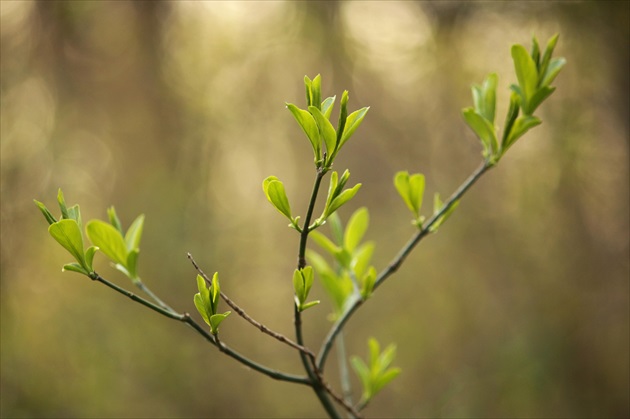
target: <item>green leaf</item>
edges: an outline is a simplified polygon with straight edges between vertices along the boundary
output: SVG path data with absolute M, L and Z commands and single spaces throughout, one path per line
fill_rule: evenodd
M 293 221 L 291 214 L 291 210 L 285 190 L 282 182 L 278 180 L 278 178 L 274 176 L 270 176 L 263 181 L 263 189 L 268 200 L 278 211 L 284 215 L 291 221 Z
M 99 248 L 96 246 L 91 246 L 86 250 L 84 255 L 86 263 L 86 266 L 91 273 L 93 270 L 93 259 L 96 252 Z
M 209 315 L 206 306 L 205 302 L 200 294 L 201 293 L 198 293 L 194 295 L 194 302 L 195 306 L 205 322 L 209 325 L 210 325 Z
M 87 223 L 86 230 L 88 236 L 91 242 L 101 250 L 109 259 L 126 267 L 128 252 L 123 238 L 120 232 L 113 226 L 100 220 L 92 220 Z
M 299 305 L 306 299 L 305 294 L 304 278 L 298 269 L 295 269 L 293 276 L 293 282 L 295 294 L 297 298 Z
M 361 295 L 363 300 L 368 299 L 372 294 L 376 279 L 377 275 L 375 268 L 371 266 L 366 274 L 362 276 L 360 281 L 361 285 Z
M 69 271 L 76 272 L 85 275 L 89 276 L 89 272 L 78 264 L 79 263 L 68 263 L 70 264 L 65 264 L 62 268 L 62 272 Z
M 219 325 L 223 322 L 228 315 L 231 314 L 231 311 L 228 311 L 222 314 L 215 314 L 209 317 L 209 322 L 211 329 L 211 333 L 215 336 L 218 332 Z
M 140 243 L 143 230 L 144 219 L 145 217 L 143 213 L 135 219 L 127 231 L 125 235 L 125 242 L 128 252 L 139 248 Z
M 555 87 L 544 86 L 539 89 L 529 101 L 528 106 L 527 112 L 523 112 L 527 115 L 531 115 L 544 100 L 548 97 L 555 91 Z
M 370 107 L 364 107 L 350 114 L 347 118 L 344 126 L 343 133 L 340 143 L 338 145 L 337 149 L 341 149 L 341 148 L 348 140 L 353 134 L 362 122 Z
M 347 105 L 349 98 L 348 91 L 345 89 L 342 95 L 340 111 L 336 133 L 337 133 L 337 138 L 336 142 L 337 146 L 337 152 L 341 145 L 341 142 L 344 132 L 348 116 L 347 111 Z
M 334 101 L 335 103 L 336 96 L 326 98 L 322 103 L 321 106 L 321 111 L 327 119 L 330 119 L 331 114 L 334 107 Z
M 120 235 L 124 234 L 122 226 L 120 220 L 117 215 L 114 206 L 112 206 L 107 209 L 107 211 L 108 216 L 110 223 L 122 234 Z
M 403 200 L 409 209 L 409 210 L 413 212 L 416 217 L 418 216 L 418 212 L 414 204 L 411 199 L 410 187 L 409 180 L 409 173 L 406 171 L 400 171 L 395 174 L 394 180 L 394 184 L 396 189 Z
M 127 258 L 126 268 L 128 269 L 130 279 L 134 280 L 138 278 L 137 269 L 137 264 L 139 253 L 139 249 L 135 248 L 130 251 Z
M 492 124 L 494 124 L 495 117 L 496 101 L 496 90 L 498 82 L 498 77 L 496 73 L 491 73 L 485 80 L 482 87 L 483 98 L 481 111 L 481 115 Z
M 374 371 L 374 367 L 377 365 L 380 353 L 380 345 L 377 340 L 373 338 L 369 338 L 368 340 L 369 356 L 369 363 L 370 369 L 373 373 Z
M 56 241 L 63 247 L 70 252 L 77 262 L 87 271 L 88 269 L 84 255 L 82 234 L 77 222 L 73 219 L 63 219 L 50 225 L 48 229 L 49 232 Z
M 304 81 L 306 92 L 306 101 L 307 107 L 312 105 L 313 104 L 312 99 L 312 80 L 307 76 L 304 77 Z
M 549 64 L 548 68 L 547 68 L 541 81 L 541 87 L 545 87 L 550 85 L 562 69 L 566 63 L 566 60 L 561 57 L 560 58 L 556 58 L 552 60 Z
M 34 200 L 34 202 L 40 210 L 44 216 L 49 225 L 54 223 L 57 222 L 56 218 L 52 215 L 45 205 L 41 202 L 36 200 Z
M 299 310 L 302 311 L 317 305 L 320 303 L 320 300 L 316 300 L 306 303 L 300 305 Z
M 330 205 L 327 209 L 325 214 L 329 215 L 335 212 L 339 208 L 353 198 L 361 187 L 361 183 L 357 183 L 353 188 L 347 189 L 340 193 L 337 197 L 333 199 Z
M 536 65 L 537 70 L 539 69 L 540 65 L 540 49 L 538 41 L 535 35 L 532 39 L 532 50 L 530 54 L 533 60 Z
M 308 111 L 297 108 L 295 105 L 288 103 L 286 105 L 310 141 L 314 152 L 316 162 L 321 160 L 322 156 L 322 152 L 321 141 L 318 128 L 314 118 Z
M 322 256 L 313 251 L 307 250 L 307 259 L 317 272 L 322 286 L 332 301 L 335 314 L 340 315 L 348 298 L 352 294 L 354 287 L 351 279 L 348 275 L 339 276 L 335 273 Z
M 430 232 L 436 232 L 441 225 L 448 219 L 459 204 L 459 200 L 454 201 L 450 207 L 433 223 L 429 229 Z M 434 198 L 434 215 L 442 212 L 444 205 L 440 198 L 439 193 L 435 193 Z
M 510 103 L 507 115 L 503 135 L 502 137 L 501 152 L 503 155 L 509 146 L 507 143 L 507 141 L 512 130 L 515 121 L 518 115 L 519 111 L 519 98 L 517 93 L 512 92 L 510 99 Z
M 333 154 L 336 147 L 336 133 L 334 128 L 330 122 L 320 110 L 316 107 L 310 105 L 309 110 L 313 116 L 317 124 L 321 137 L 323 138 L 326 145 L 327 156 L 328 156 L 327 160 L 326 165 L 330 165 L 332 161 Z
M 60 218 L 64 219 L 68 219 L 70 218 L 68 213 L 67 208 L 62 190 L 61 191 L 61 187 L 58 191 L 57 200 L 61 211 L 62 217 Z
M 313 240 L 317 244 L 330 254 L 334 256 L 341 251 L 341 248 L 333 243 L 328 237 L 321 233 L 317 231 L 310 232 L 310 236 Z
M 555 35 L 551 37 L 547 44 L 541 63 L 538 74 L 539 74 L 539 87 L 545 85 L 541 82 L 547 72 L 548 67 L 554 50 L 558 40 L 559 34 L 555 34 Z
M 80 209 L 78 204 L 66 209 L 67 210 L 69 218 L 70 219 L 74 219 L 77 223 L 79 227 L 80 231 L 82 228 L 82 223 Z
M 217 311 L 220 298 L 220 287 L 218 273 L 219 272 L 215 272 L 213 276 L 211 284 L 209 288 L 209 298 L 211 313 L 216 315 Z
M 504 148 L 506 150 L 514 144 L 518 138 L 525 134 L 528 130 L 542 123 L 540 119 L 534 116 L 521 116 L 516 119 L 513 125 L 505 145 Z
M 484 155 L 488 157 L 492 156 L 498 148 L 498 144 L 495 129 L 491 122 L 487 120 L 476 112 L 474 109 L 469 107 L 463 109 L 463 115 L 466 122 L 477 135 L 480 140 L 481 140 L 484 147 Z
M 511 54 L 514 62 L 517 79 L 525 97 L 528 101 L 534 94 L 538 84 L 538 75 L 536 63 L 522 45 L 513 45 L 511 49 Z
M 352 356 L 350 360 L 353 367 L 362 384 L 364 390 L 363 399 L 367 401 L 372 397 L 369 391 L 370 387 L 371 380 L 369 367 L 365 363 L 362 359 L 357 356 Z
M 344 248 L 348 251 L 352 253 L 361 241 L 369 225 L 369 214 L 367 208 L 363 207 L 356 210 L 349 219 L 345 232 L 344 239 Z
M 321 77 L 319 74 L 312 79 L 311 88 L 311 102 L 308 106 L 314 106 L 320 109 L 321 103 Z
M 373 394 L 377 393 L 388 384 L 401 373 L 401 368 L 391 368 L 380 375 L 378 379 L 374 381 L 373 388 Z
M 352 259 L 350 263 L 350 267 L 353 271 L 357 278 L 361 278 L 364 274 L 369 265 L 374 252 L 375 246 L 374 242 L 370 241 L 363 244 L 356 250 L 352 256 Z

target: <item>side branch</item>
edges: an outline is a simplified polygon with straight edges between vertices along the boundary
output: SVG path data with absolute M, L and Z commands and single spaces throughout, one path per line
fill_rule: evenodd
M 221 291 L 220 294 L 223 300 L 239 315 L 262 332 L 308 355 L 311 359 L 315 359 L 315 356 L 313 352 L 307 348 L 294 342 L 290 339 L 283 335 L 270 329 L 251 317 L 239 306 L 230 299 L 225 293 Z M 187 256 L 195 268 L 208 284 L 209 286 L 212 282 L 211 280 L 203 271 L 196 262 L 189 252 Z
M 241 363 L 251 368 L 276 380 L 292 382 L 307 385 L 311 385 L 311 380 L 307 377 L 284 373 L 266 367 L 256 362 L 233 350 L 218 340 L 200 325 L 187 313 L 181 314 L 171 310 L 167 310 L 158 305 L 146 300 L 119 286 L 105 279 L 95 272 L 92 272 L 88 277 L 103 284 L 136 302 L 154 311 L 167 317 L 187 324 L 194 329 L 210 343 L 219 348 L 222 352 Z
M 466 192 L 483 174 L 494 166 L 485 160 L 460 186 L 450 197 L 440 211 L 432 216 L 419 232 L 414 235 L 401 250 L 388 266 L 378 276 L 374 285 L 374 289 L 381 285 L 386 279 L 399 269 L 406 258 L 420 241 L 430 233 L 430 229 Z M 357 298 L 346 310 L 333 326 L 324 340 L 317 359 L 317 365 L 320 370 L 323 371 L 327 357 L 335 339 L 351 316 L 363 303 L 363 299 Z

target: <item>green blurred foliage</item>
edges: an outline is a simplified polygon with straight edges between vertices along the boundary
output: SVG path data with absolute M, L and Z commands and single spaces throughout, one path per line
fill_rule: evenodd
M 336 159 L 335 170 L 348 169 L 363 188 L 341 215 L 344 221 L 358 206 L 369 206 L 372 224 L 366 238 L 377 242 L 374 264 L 382 269 L 415 230 L 391 180 L 399 170 L 425 173 L 427 194 L 447 196 L 479 164 L 480 147 L 459 114 L 470 102 L 470 86 L 492 72 L 499 73 L 498 115 L 508 108 L 508 84 L 514 81 L 509 45 L 561 33 L 556 54 L 569 62 L 556 82 L 557 92 L 537 111 L 544 123 L 514 146 L 500 164 L 477 184 L 439 233 L 423 242 L 393 278 L 351 319 L 346 333 L 348 352 L 362 355 L 369 336 L 397 344 L 401 373 L 365 411 L 372 417 L 628 417 L 629 411 L 628 39 L 629 15 L 627 2 L 249 2 L 5 1 L 1 2 L 1 237 L 1 417 L 312 417 L 324 414 L 310 388 L 271 381 L 223 356 L 194 333 L 74 273 L 60 273 L 69 256 L 50 237 L 33 197 L 52 206 L 59 186 L 71 202 L 80 202 L 84 219 L 107 219 L 106 207 L 115 204 L 125 229 L 140 212 L 146 214 L 139 275 L 176 310 L 194 312 L 195 272 L 185 255 L 189 250 L 206 271 L 221 273 L 222 289 L 253 316 L 274 329 L 292 335 L 292 277 L 299 240 L 259 191 L 261 180 L 272 174 L 283 180 L 295 214 L 304 214 L 313 178 L 311 149 L 283 103 L 303 103 L 303 75 L 322 73 L 325 95 L 348 89 L 355 107 L 372 106 L 361 130 Z M 298 355 L 235 318 L 222 327 L 222 340 L 251 357 L 283 370 L 301 371 Z M 306 342 L 316 348 L 329 327 L 326 303 L 304 312 Z M 128 287 L 128 280 L 96 257 L 97 272 Z M 316 280 L 309 299 L 326 299 Z M 336 381 L 333 361 L 328 376 Z

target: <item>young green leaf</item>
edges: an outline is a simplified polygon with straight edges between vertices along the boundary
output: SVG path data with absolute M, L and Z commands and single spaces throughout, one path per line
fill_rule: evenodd
M 348 252 L 352 253 L 361 241 L 369 225 L 369 214 L 367 208 L 363 207 L 355 211 L 350 218 L 347 225 L 344 236 L 344 247 Z
M 344 145 L 353 134 L 362 122 L 370 107 L 364 107 L 350 114 L 347 118 L 343 130 L 343 134 L 339 143 L 337 147 L 338 151 Z
M 125 235 L 125 242 L 128 252 L 139 248 L 141 238 L 143 230 L 144 219 L 145 217 L 143 213 L 135 219 L 127 231 Z
M 67 208 L 62 190 L 59 187 L 57 198 L 58 204 L 60 208 L 62 216 L 60 217 L 63 219 L 69 219 L 70 217 L 68 213 Z
M 458 201 L 453 202 L 449 208 L 443 213 L 439 217 L 431 226 L 429 229 L 430 232 L 436 232 L 441 225 L 448 219 L 459 204 L 459 199 Z M 444 205 L 441 200 L 439 193 L 435 193 L 434 198 L 434 215 L 443 212 Z
M 228 315 L 231 314 L 231 310 L 221 314 L 215 314 L 211 316 L 210 315 L 209 322 L 208 322 L 211 328 L 211 334 L 216 335 L 217 335 L 219 330 L 218 331 L 219 326 Z
M 559 73 L 566 63 L 566 61 L 563 57 L 552 59 L 548 66 L 544 74 L 540 84 L 542 88 L 550 85 Z
M 510 131 L 510 133 L 503 146 L 504 152 L 516 142 L 516 140 L 526 133 L 530 129 L 542 123 L 542 122 L 539 118 L 532 116 L 519 116 L 515 121 Z
M 370 264 L 374 252 L 375 246 L 375 242 L 370 241 L 363 244 L 352 254 L 352 258 L 350 263 L 350 267 L 354 273 L 355 277 L 360 278 L 364 275 Z
M 322 112 L 318 108 L 313 106 L 309 106 L 309 111 L 314 118 L 318 127 L 320 135 L 323 138 L 326 145 L 326 150 L 328 157 L 326 164 L 328 167 L 332 162 L 333 153 L 336 147 L 336 133 L 334 128 L 330 122 Z
M 114 206 L 110 206 L 107 210 L 108 217 L 110 221 L 110 224 L 116 228 L 121 234 L 125 234 L 124 233 L 120 220 L 117 215 Z
M 86 250 L 84 255 L 86 264 L 86 266 L 89 272 L 93 272 L 93 262 L 94 256 L 96 252 L 99 248 L 96 246 L 91 246 Z
M 70 253 L 80 265 L 83 268 L 87 271 L 88 269 L 85 259 L 83 247 L 83 241 L 81 231 L 75 219 L 63 219 L 50 225 L 48 230 L 52 237 L 63 247 L 70 252 Z
M 511 53 L 514 63 L 518 81 L 524 95 L 526 103 L 534 94 L 538 84 L 538 73 L 536 64 L 531 56 L 522 45 L 513 45 L 511 49 Z
M 372 265 L 365 274 L 360 277 L 360 288 L 361 296 L 363 300 L 367 300 L 372 294 L 377 275 L 375 268 Z
M 462 110 L 466 122 L 477 135 L 480 140 L 481 140 L 484 147 L 484 154 L 487 158 L 492 156 L 498 148 L 495 128 L 492 123 L 477 113 L 474 109 L 469 107 Z
M 268 176 L 263 182 L 263 189 L 268 200 L 279 212 L 286 216 L 289 220 L 293 222 L 291 214 L 291 210 L 285 190 L 282 182 L 278 180 L 278 178 L 274 176 Z
M 411 197 L 409 179 L 409 173 L 406 171 L 400 171 L 395 174 L 394 180 L 394 184 L 396 189 L 403 200 L 409 209 L 409 210 L 413 212 L 416 217 L 418 216 L 418 211 L 416 207 L 414 202 L 412 202 Z
M 341 251 L 341 247 L 336 245 L 327 237 L 323 234 L 317 231 L 312 231 L 309 237 L 323 249 L 333 256 Z
M 82 228 L 82 221 L 81 216 L 80 209 L 78 204 L 75 205 L 69 208 L 67 208 L 68 218 L 70 219 L 74 219 L 77 223 L 79 227 L 80 231 Z
M 288 103 L 286 105 L 310 141 L 314 152 L 316 162 L 320 161 L 322 157 L 322 152 L 321 141 L 318 127 L 312 115 L 308 111 L 297 108 L 295 105 Z
M 333 199 L 330 205 L 326 210 L 326 214 L 327 216 L 333 213 L 343 205 L 352 199 L 356 194 L 362 185 L 361 183 L 357 183 L 353 188 L 347 189 L 340 193 L 337 197 Z
M 50 225 L 56 222 L 57 222 L 56 218 L 52 215 L 45 205 L 41 202 L 36 200 L 34 200 L 35 203 L 42 213 L 49 224 Z
M 89 276 L 90 272 L 77 263 L 68 263 L 70 264 L 65 264 L 62 268 L 62 272 L 69 271 L 75 272 Z
M 321 110 L 321 77 L 319 74 L 312 80 L 311 87 L 311 102 L 308 106 L 314 106 Z
M 333 109 L 336 96 L 326 98 L 322 103 L 321 106 L 321 111 L 324 116 L 329 120 Z
M 96 246 L 112 261 L 126 267 L 128 251 L 121 233 L 113 226 L 100 220 L 90 220 L 86 226 L 86 230 L 88 237 L 92 243 Z
M 548 67 L 554 50 L 558 40 L 559 34 L 555 34 L 555 35 L 551 37 L 547 44 L 545 51 L 542 58 L 541 64 L 538 71 L 539 77 L 539 87 L 545 85 L 542 83 L 542 79 L 547 72 Z

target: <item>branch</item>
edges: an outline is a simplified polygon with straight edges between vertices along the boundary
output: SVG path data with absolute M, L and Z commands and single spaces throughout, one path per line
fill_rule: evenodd
M 460 186 L 450 197 L 442 209 L 431 217 L 423 228 L 412 237 L 387 267 L 378 276 L 374 285 L 374 290 L 379 286 L 390 276 L 399 269 L 406 258 L 415 247 L 430 231 L 431 226 L 437 222 L 466 192 L 484 173 L 494 166 L 485 160 Z M 326 360 L 335 338 L 340 332 L 353 313 L 363 304 L 364 300 L 357 298 L 346 310 L 339 318 L 330 330 L 323 343 L 318 356 L 317 363 L 318 368 L 323 371 Z
M 289 374 L 273 370 L 255 362 L 228 347 L 217 339 L 200 325 L 187 313 L 181 314 L 174 311 L 165 309 L 160 306 L 148 301 L 117 285 L 105 279 L 95 272 L 92 272 L 89 276 L 91 279 L 99 282 L 154 311 L 167 317 L 187 324 L 193 328 L 209 342 L 219 348 L 222 352 L 245 365 L 276 380 L 292 382 L 301 384 L 310 385 L 312 381 L 306 377 Z

